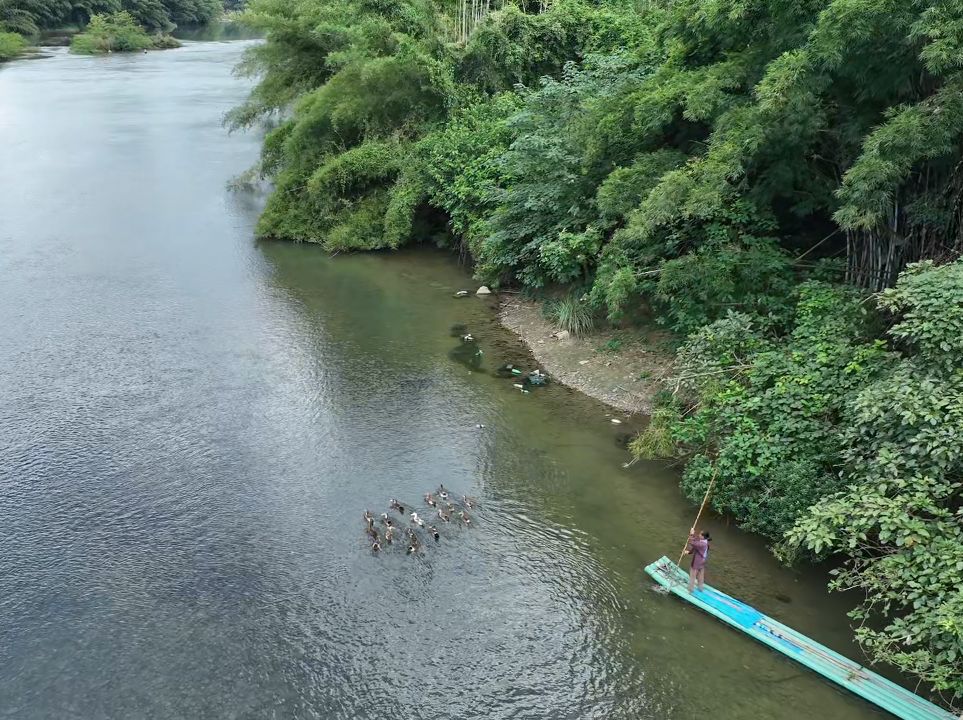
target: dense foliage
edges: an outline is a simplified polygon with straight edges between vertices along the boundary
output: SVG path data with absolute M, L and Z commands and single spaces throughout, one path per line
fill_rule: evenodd
M 486 284 L 546 288 L 566 298 L 551 309 L 573 327 L 603 315 L 618 323 L 649 313 L 682 339 L 674 391 L 634 447 L 639 454 L 675 454 L 685 458 L 684 489 L 695 498 L 718 472 L 715 505 L 779 544 L 785 557 L 837 553 L 847 560 L 835 586 L 866 590 L 858 637 L 872 656 L 917 674 L 942 690 L 963 694 L 959 583 L 960 470 L 959 309 L 963 304 L 958 259 L 963 242 L 963 0 L 650 0 L 634 3 L 599 0 L 512 1 L 466 0 L 251 0 L 245 18 L 267 36 L 241 67 L 261 80 L 247 103 L 230 115 L 235 127 L 271 119 L 259 170 L 276 187 L 257 229 L 261 235 L 320 243 L 332 250 L 389 248 L 429 240 L 469 256 Z
M 168 32 L 178 25 L 203 24 L 215 19 L 223 10 L 221 0 L 0 0 L 0 28 L 26 36 L 36 36 L 42 29 L 55 28 L 73 25 L 84 26 L 96 15 L 108 15 L 124 11 L 129 13 L 135 22 L 150 33 Z
M 147 34 L 128 12 L 117 12 L 109 14 L 97 15 L 92 16 L 83 33 L 73 36 L 71 44 L 72 52 L 83 54 L 103 54 L 111 52 L 134 52 L 158 47 L 156 40 Z M 171 39 L 161 37 L 161 47 L 165 47 Z
M 7 60 L 17 56 L 23 51 L 25 44 L 23 37 L 16 33 L 6 32 L 0 32 L 0 61 Z
M 791 328 L 785 333 L 766 331 L 751 317 L 735 313 L 694 333 L 682 347 L 674 397 L 666 400 L 634 448 L 643 457 L 681 452 L 688 460 L 682 485 L 692 499 L 702 498 L 713 473 L 718 473 L 713 504 L 739 518 L 744 525 L 779 542 L 778 552 L 785 558 L 836 553 L 848 558 L 831 585 L 837 589 L 862 591 L 865 599 L 852 614 L 859 623 L 856 637 L 874 658 L 889 662 L 932 683 L 937 690 L 960 695 L 963 664 L 963 386 L 963 261 L 938 267 L 929 262 L 909 266 L 894 287 L 874 297 L 870 305 L 853 290 L 811 281 L 800 286 Z M 880 339 L 882 323 L 892 323 Z

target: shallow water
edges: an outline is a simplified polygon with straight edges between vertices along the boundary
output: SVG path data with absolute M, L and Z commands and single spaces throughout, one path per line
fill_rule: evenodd
M 692 718 L 869 718 L 883 715 L 673 598 L 655 594 L 638 568 L 664 554 L 677 554 L 695 510 L 681 499 L 673 472 L 652 464 L 623 468 L 626 456 L 604 407 L 557 386 L 523 395 L 490 371 L 505 360 L 526 362 L 526 353 L 494 320 L 490 300 L 451 298 L 471 280 L 449 257 L 429 251 L 327 258 L 317 247 L 252 242 L 259 198 L 227 192 L 226 182 L 257 159 L 258 138 L 224 133 L 219 119 L 247 90 L 230 72 L 245 43 L 190 43 L 181 50 L 137 56 L 73 57 L 62 52 L 0 68 L 0 556 L 0 716 L 14 718 Z M 843 605 L 825 596 L 823 576 L 793 574 L 776 566 L 760 542 L 709 518 L 716 539 L 709 581 L 850 655 Z M 412 558 L 395 551 L 372 556 L 363 539 L 361 512 L 381 509 L 393 495 L 411 502 L 440 483 L 478 497 L 483 505 L 470 530 L 442 526 L 443 539 Z M 453 357 L 452 325 L 467 325 L 484 353 L 477 371 Z

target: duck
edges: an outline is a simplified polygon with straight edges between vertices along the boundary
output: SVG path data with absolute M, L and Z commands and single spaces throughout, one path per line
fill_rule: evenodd
M 393 510 L 397 510 L 400 514 L 405 515 L 405 508 L 399 503 L 397 499 L 391 499 L 389 507 Z
M 430 526 L 428 529 L 437 543 L 440 539 L 440 535 L 436 528 L 434 526 Z
M 371 546 L 371 550 L 374 552 L 378 552 L 381 550 L 381 546 L 379 542 L 375 541 L 376 542 L 373 542 Z
M 423 528 L 425 524 L 423 519 L 418 516 L 417 512 L 412 512 L 410 518 L 411 516 L 411 522 L 416 525 Z
M 476 503 L 475 499 L 468 496 L 463 496 L 463 503 L 466 508 L 470 509 L 474 507 Z
M 428 505 L 432 507 L 436 507 L 436 502 L 431 492 L 425 493 L 425 500 Z
M 394 536 L 394 527 L 389 525 L 385 533 L 385 540 L 387 544 L 392 544 Z
M 438 493 L 440 498 L 443 500 L 448 500 L 449 495 L 447 491 L 444 487 L 444 485 L 440 485 Z
M 373 540 L 378 541 L 379 537 L 378 531 L 372 526 L 368 526 L 367 533 Z
M 381 523 L 384 524 L 390 524 L 390 520 L 388 515 L 386 514 L 388 513 L 382 513 L 380 516 Z
M 460 516 L 465 525 L 470 525 L 471 523 L 471 519 L 465 511 L 461 511 Z
M 363 519 L 369 526 L 373 525 L 374 519 L 373 515 L 369 510 L 365 510 L 363 514 Z
M 406 555 L 410 555 L 417 551 L 415 550 L 417 549 L 415 545 L 409 545 L 406 551 Z
M 440 519 L 444 522 L 450 522 L 450 514 L 442 510 L 438 510 L 437 514 Z

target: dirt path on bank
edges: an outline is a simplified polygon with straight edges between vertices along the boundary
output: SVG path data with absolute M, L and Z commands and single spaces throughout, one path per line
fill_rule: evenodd
M 651 413 L 653 397 L 659 388 L 659 382 L 671 369 L 672 355 L 665 349 L 667 335 L 661 331 L 595 330 L 581 337 L 556 337 L 557 327 L 543 316 L 539 303 L 504 294 L 500 297 L 499 314 L 502 323 L 518 335 L 529 347 L 541 366 L 553 379 L 623 411 L 645 414 Z

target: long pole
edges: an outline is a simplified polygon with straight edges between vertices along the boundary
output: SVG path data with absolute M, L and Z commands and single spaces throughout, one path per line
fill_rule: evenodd
M 703 500 L 695 520 L 693 523 L 692 528 L 696 528 L 697 527 L 702 514 L 706 506 L 718 474 L 718 466 L 716 466 L 707 489 Z M 688 537 L 683 547 L 677 565 L 681 567 L 688 545 Z

